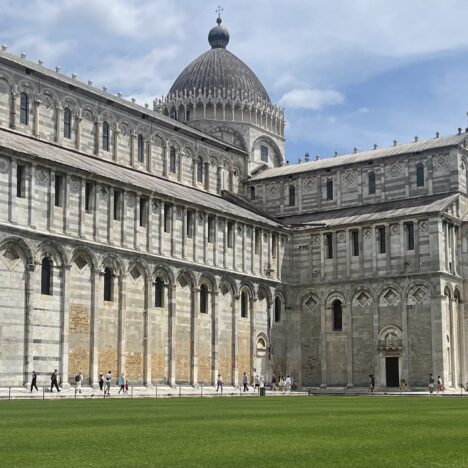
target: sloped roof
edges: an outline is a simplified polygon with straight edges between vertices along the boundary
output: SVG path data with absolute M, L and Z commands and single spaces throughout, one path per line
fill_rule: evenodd
M 183 201 L 201 209 L 212 210 L 225 215 L 243 219 L 247 222 L 266 224 L 272 227 L 280 227 L 281 224 L 238 205 L 221 197 L 153 175 L 144 173 L 131 168 L 124 167 L 111 161 L 104 160 L 46 142 L 5 129 L 0 129 L 0 153 L 12 152 L 71 167 L 85 173 L 96 175 L 107 179 L 118 185 L 124 184 L 133 190 L 140 190 L 157 194 L 163 197 Z
M 394 220 L 401 217 L 410 217 L 418 215 L 443 212 L 459 197 L 458 193 L 446 194 L 420 197 L 380 203 L 376 204 L 346 208 L 321 212 L 289 216 L 281 218 L 282 222 L 293 227 L 314 227 L 315 224 L 323 225 L 322 228 L 333 228 L 338 226 L 365 223 L 372 223 L 390 219 Z
M 354 153 L 296 164 L 283 166 L 269 169 L 252 176 L 251 179 L 253 181 L 282 176 L 293 175 L 310 171 L 335 168 L 349 164 L 366 162 L 371 160 L 411 153 L 416 153 L 428 150 L 448 147 L 457 146 L 468 138 L 468 133 L 462 133 L 449 136 L 436 138 L 405 144 L 399 144 L 395 146 L 372 150 Z

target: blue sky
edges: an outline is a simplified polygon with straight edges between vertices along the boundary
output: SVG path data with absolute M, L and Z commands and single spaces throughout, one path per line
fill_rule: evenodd
M 461 0 L 271 0 L 224 0 L 223 24 L 230 30 L 231 39 L 228 49 L 248 64 L 263 82 L 273 101 L 285 107 L 287 123 L 287 158 L 293 163 L 306 152 L 323 157 L 352 151 L 354 147 L 368 150 L 375 143 L 381 146 L 391 145 L 394 139 L 400 142 L 412 141 L 415 136 L 430 138 L 437 132 L 448 135 L 467 125 L 468 93 L 468 2 Z M 0 0 L 0 42 L 7 44 L 12 53 L 25 52 L 30 60 L 42 59 L 50 69 L 60 64 L 63 74 L 76 73 L 83 82 L 90 79 L 99 87 L 106 85 L 111 93 L 122 92 L 142 104 L 166 93 L 177 76 L 190 61 L 208 49 L 207 33 L 215 23 L 217 3 L 197 0 Z

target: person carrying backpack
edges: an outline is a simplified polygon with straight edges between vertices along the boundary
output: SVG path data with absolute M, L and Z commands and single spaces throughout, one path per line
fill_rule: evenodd
M 112 378 L 112 374 L 110 370 L 109 370 L 105 377 L 105 379 L 106 387 L 104 391 L 104 395 L 110 395 L 110 390 Z
M 82 388 L 83 376 L 81 371 L 79 371 L 79 372 L 75 377 L 76 388 L 75 389 L 75 394 L 79 392 L 80 393 L 82 393 Z

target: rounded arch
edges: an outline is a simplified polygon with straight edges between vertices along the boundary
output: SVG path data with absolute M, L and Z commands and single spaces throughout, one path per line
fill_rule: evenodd
M 230 276 L 226 275 L 222 277 L 220 281 L 219 289 L 223 294 L 223 291 L 230 291 L 234 295 L 238 295 L 239 293 L 237 286 L 235 282 Z
M 327 307 L 331 307 L 333 302 L 336 300 L 340 300 L 343 306 L 347 303 L 346 299 L 346 295 L 345 291 L 340 288 L 330 288 L 324 295 L 325 299 L 325 303 Z
M 132 129 L 132 126 L 128 120 L 126 119 L 119 119 L 117 122 L 117 127 L 123 136 L 129 136 Z
M 162 148 L 166 146 L 166 139 L 162 134 L 158 133 L 153 133 L 155 134 L 151 134 L 151 140 L 154 145 Z
M 8 73 L 3 71 L 1 72 L 0 73 L 0 79 L 6 81 L 10 88 L 10 92 L 17 90 L 15 83 L 15 81 L 11 75 Z
M 189 285 L 192 289 L 197 283 L 196 279 L 194 275 L 191 271 L 185 269 L 181 269 L 177 274 L 177 277 L 176 282 L 177 282 L 182 286 L 185 282 L 185 285 Z
M 175 284 L 175 275 L 172 269 L 169 267 L 165 265 L 157 264 L 153 269 L 153 278 L 155 281 L 158 277 L 162 279 L 166 285 L 167 284 L 171 285 Z
M 132 274 L 135 270 L 139 271 L 142 276 L 143 274 L 143 276 L 145 280 L 152 277 L 149 266 L 145 260 L 137 258 L 138 259 L 133 259 L 128 263 L 126 273 L 128 274 Z
M 287 303 L 288 299 L 288 297 L 286 291 L 280 286 L 275 289 L 273 294 L 273 298 L 275 298 L 278 296 L 280 296 L 285 304 Z
M 101 260 L 100 264 L 100 268 L 103 272 L 107 268 L 111 268 L 114 275 L 122 275 L 125 271 L 124 263 L 122 259 L 118 256 L 113 254 L 106 254 Z
M 172 138 L 170 138 L 167 142 L 167 146 L 170 147 L 174 147 L 175 151 L 176 149 L 176 154 L 180 152 L 181 145 L 175 140 Z
M 32 250 L 28 243 L 24 239 L 14 236 L 10 236 L 0 241 L 0 249 L 6 249 L 11 247 L 14 248 L 17 253 L 21 255 L 26 264 L 33 265 L 34 263 L 34 258 Z
M 55 91 L 47 87 L 42 89 L 41 90 L 38 97 L 42 101 L 47 97 L 52 99 L 54 106 L 55 107 L 59 106 L 60 100 L 58 96 Z
M 434 289 L 431 283 L 427 282 L 427 281 L 418 279 L 418 280 L 412 282 L 404 288 L 403 293 L 407 300 L 408 296 L 412 289 L 413 289 L 419 285 L 421 285 L 428 289 L 429 292 L 431 296 L 434 294 Z M 445 283 L 450 286 L 449 287 L 452 292 L 452 288 L 450 283 Z
M 313 289 L 307 289 L 302 295 L 298 295 L 298 298 L 297 305 L 302 305 L 302 306 L 306 305 L 308 307 L 312 308 L 319 304 L 321 301 L 321 295 L 317 290 Z
M 255 296 L 253 284 L 248 281 L 242 281 L 239 288 L 239 294 L 243 291 L 245 291 L 247 293 L 250 300 L 254 300 L 256 296 Z
M 91 122 L 95 122 L 97 120 L 98 114 L 96 110 L 92 106 L 88 105 L 84 105 L 81 109 L 81 117 L 85 119 L 86 120 L 88 114 Z
M 227 143 L 247 151 L 247 145 L 244 137 L 240 133 L 233 129 L 227 126 L 217 126 L 208 132 L 209 134 Z
M 107 121 L 107 122 L 111 127 L 112 128 L 116 128 L 118 124 L 115 115 L 107 110 L 105 110 L 100 113 L 99 118 L 101 122 Z
M 137 135 L 140 134 L 146 139 L 147 138 L 151 135 L 150 134 L 148 127 L 146 125 L 139 123 L 137 123 L 135 127 L 135 131 Z
M 261 135 L 254 141 L 250 149 L 250 154 L 253 154 L 256 145 L 263 141 L 270 145 L 273 148 L 275 157 L 275 167 L 277 167 L 281 165 L 283 161 L 283 158 L 282 153 L 277 143 L 270 137 L 266 135 Z
M 35 254 L 36 263 L 39 264 L 42 262 L 43 257 L 50 257 L 56 266 L 62 266 L 68 264 L 68 258 L 66 253 L 63 247 L 53 242 L 45 241 L 38 245 L 36 249 Z
M 36 98 L 38 95 L 38 91 L 36 85 L 32 82 L 28 80 L 24 79 L 18 82 L 16 88 L 18 93 L 25 92 L 33 93 L 29 97 L 31 98 Z
M 79 258 L 83 258 L 89 266 L 93 269 L 97 268 L 98 264 L 98 259 L 94 252 L 86 247 L 76 247 L 72 253 L 71 258 L 71 263 L 76 262 Z
M 263 332 L 259 332 L 256 337 L 255 344 L 256 342 L 256 350 L 267 350 L 270 344 L 269 341 L 267 334 Z
M 454 289 L 454 300 L 459 303 L 462 302 L 460 290 L 459 289 L 457 285 Z
M 63 99 L 61 104 L 64 110 L 67 106 L 68 107 L 72 113 L 73 116 L 78 116 L 80 112 L 80 107 L 77 101 L 72 97 L 67 95 Z
M 379 300 L 379 302 L 381 298 L 383 293 L 387 291 L 388 289 L 392 289 L 396 291 L 401 297 L 402 295 L 402 291 L 399 285 L 395 283 L 391 282 L 388 282 L 376 289 L 375 294 L 375 298 Z
M 212 292 L 216 292 L 217 290 L 217 285 L 216 278 L 212 275 L 209 273 L 205 272 L 200 275 L 198 279 L 198 287 L 202 287 L 200 286 L 205 285 L 208 287 L 208 291 L 211 293 Z
M 263 284 L 260 284 L 257 289 L 257 293 L 256 296 L 258 300 L 266 299 L 269 304 L 273 303 L 272 302 L 272 296 L 271 291 L 269 287 Z
M 384 327 L 379 331 L 378 338 L 379 342 L 383 342 L 388 347 L 393 347 L 398 344 L 396 341 L 401 339 L 402 329 L 396 325 L 391 324 Z

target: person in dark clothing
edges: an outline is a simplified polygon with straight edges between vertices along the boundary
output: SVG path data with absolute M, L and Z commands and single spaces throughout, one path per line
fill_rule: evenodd
M 51 376 L 51 392 L 53 392 L 53 390 L 54 386 L 57 390 L 57 392 L 59 392 L 61 391 L 58 385 L 58 371 L 59 370 L 55 369 Z
M 37 381 L 37 375 L 35 371 L 33 369 L 32 373 L 32 377 L 30 389 L 30 391 L 31 393 L 34 387 L 38 392 Z
M 100 391 L 103 391 L 104 385 L 104 378 L 102 373 L 100 373 L 99 376 L 99 385 Z
M 249 391 L 248 384 L 248 378 L 245 372 L 244 371 L 243 378 L 243 389 L 244 393 L 245 391 Z

